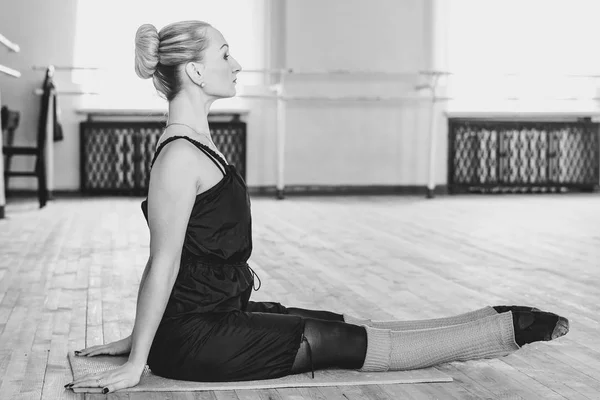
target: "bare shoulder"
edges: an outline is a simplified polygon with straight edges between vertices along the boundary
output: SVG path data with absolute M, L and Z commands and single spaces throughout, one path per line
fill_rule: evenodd
M 185 140 L 175 140 L 163 146 L 155 161 L 151 171 L 148 192 L 148 220 L 151 240 L 150 245 L 151 257 L 155 260 L 165 260 L 165 265 L 169 265 L 176 260 L 182 247 L 188 221 L 195 202 L 196 194 L 200 181 L 194 164 L 198 162 L 196 150 L 192 144 Z
M 200 138 L 191 137 L 176 129 L 173 129 L 168 132 L 165 132 L 158 141 L 157 151 L 165 141 L 170 141 L 160 149 L 160 153 L 156 158 L 153 169 L 162 163 L 168 163 L 169 155 L 166 154 L 163 160 L 163 152 L 167 152 L 175 158 L 178 158 L 177 162 L 181 163 L 181 172 L 174 171 L 168 172 L 164 171 L 166 175 L 193 174 L 197 182 L 197 194 L 201 193 L 213 186 L 223 177 L 223 170 L 214 164 L 220 162 L 211 155 L 207 154 L 205 150 L 201 149 L 198 144 L 211 148 L 207 143 L 203 143 Z M 169 140 L 171 137 L 182 136 L 180 140 Z M 222 154 L 212 148 L 222 159 L 225 159 Z M 151 182 L 153 180 L 151 172 Z
M 163 146 L 153 165 L 151 173 L 151 181 L 154 174 L 159 181 L 166 179 L 179 181 L 183 184 L 189 184 L 190 180 L 196 182 L 196 187 L 200 180 L 199 167 L 198 151 L 194 144 L 184 139 L 172 141 Z

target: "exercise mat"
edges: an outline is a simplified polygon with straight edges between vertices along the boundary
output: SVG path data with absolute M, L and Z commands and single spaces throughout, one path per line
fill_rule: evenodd
M 377 372 L 360 372 L 353 370 L 332 369 L 315 371 L 314 380 L 311 373 L 296 374 L 280 378 L 264 380 L 232 382 L 203 382 L 183 381 L 164 378 L 154 374 L 146 367 L 138 384 L 134 387 L 118 391 L 122 392 L 169 392 L 192 391 L 209 391 L 247 389 L 262 389 L 296 387 L 343 386 L 438 382 L 452 382 L 452 378 L 435 368 L 431 368 L 407 371 Z M 127 362 L 127 356 L 107 356 L 81 357 L 69 352 L 68 356 L 74 380 L 87 374 L 111 370 Z M 75 388 L 74 392 L 101 393 L 102 388 Z

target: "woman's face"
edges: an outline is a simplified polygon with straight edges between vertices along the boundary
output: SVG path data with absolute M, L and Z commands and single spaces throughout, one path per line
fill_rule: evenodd
M 206 34 L 209 40 L 209 46 L 204 52 L 204 58 L 202 63 L 204 66 L 201 77 L 201 81 L 205 83 L 203 90 L 208 95 L 218 98 L 234 97 L 236 93 L 236 82 L 237 74 L 241 69 L 240 64 L 229 54 L 229 47 L 222 34 L 214 28 L 208 26 Z

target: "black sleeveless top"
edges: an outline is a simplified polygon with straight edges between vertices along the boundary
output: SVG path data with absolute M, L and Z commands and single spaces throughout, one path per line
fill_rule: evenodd
M 207 146 L 186 136 L 173 136 L 161 143 L 156 151 L 151 164 L 151 168 L 163 147 L 172 141 L 181 138 L 186 139 L 207 155 L 223 173 L 224 177 L 215 185 L 206 191 L 196 196 L 187 227 L 182 252 L 179 272 L 165 311 L 164 318 L 173 317 L 193 313 L 239 310 L 242 302 L 241 295 L 253 286 L 255 273 L 247 264 L 252 251 L 251 213 L 250 200 L 245 182 L 233 165 L 229 165 L 215 152 Z M 148 222 L 148 197 L 141 204 L 143 214 Z

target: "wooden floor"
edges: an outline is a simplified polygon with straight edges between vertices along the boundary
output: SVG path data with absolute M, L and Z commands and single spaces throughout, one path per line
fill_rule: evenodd
M 152 393 L 108 394 L 108 398 L 130 399 L 480 399 L 600 399 L 600 194 L 564 194 L 439 197 L 433 200 L 402 196 L 358 197 L 290 197 L 283 201 L 267 198 L 252 198 L 254 247 L 251 265 L 262 279 L 262 289 L 253 298 L 309 308 L 328 309 L 376 319 L 420 319 L 447 316 L 494 304 L 526 304 L 551 310 L 570 318 L 571 330 L 567 336 L 553 342 L 532 344 L 502 359 L 445 364 L 439 368 L 454 378 L 454 383 L 393 385 L 196 393 Z M 63 388 L 71 379 L 66 352 L 128 336 L 132 328 L 138 284 L 148 253 L 149 234 L 140 207 L 141 198 L 59 198 L 40 211 L 33 200 L 9 200 L 6 219 L 0 221 L 0 399 L 84 399 Z M 97 400 L 106 396 L 96 395 L 85 398 Z

